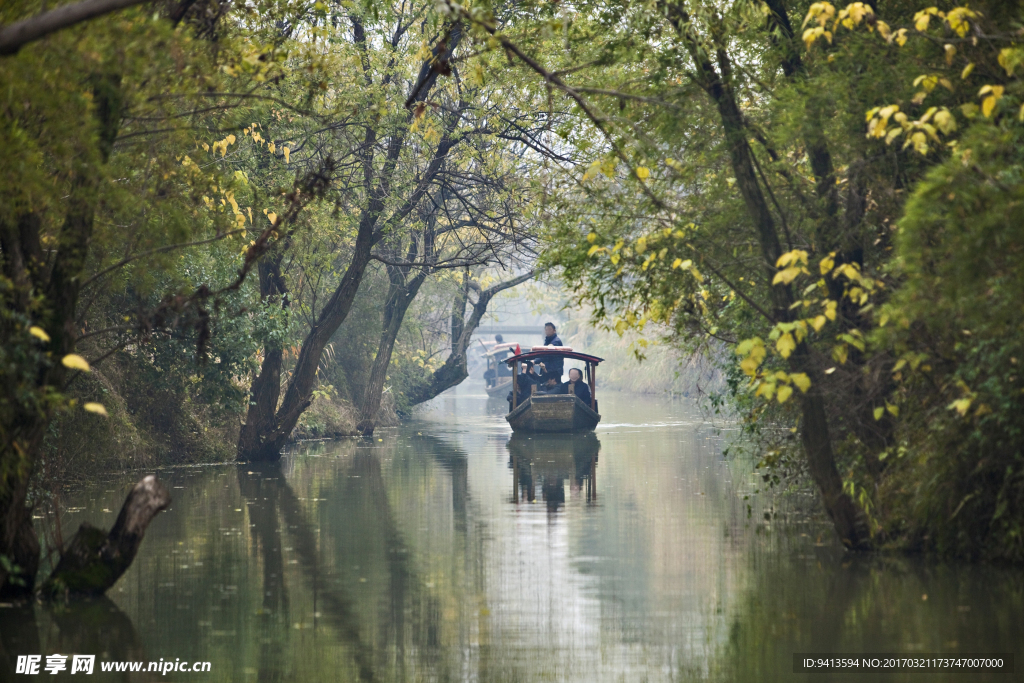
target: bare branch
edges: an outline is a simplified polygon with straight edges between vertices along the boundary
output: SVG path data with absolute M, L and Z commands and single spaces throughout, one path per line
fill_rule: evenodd
M 61 6 L 53 10 L 0 28 L 0 55 L 13 55 L 24 45 L 75 24 L 135 5 L 141 4 L 150 0 L 86 0 L 74 4 Z

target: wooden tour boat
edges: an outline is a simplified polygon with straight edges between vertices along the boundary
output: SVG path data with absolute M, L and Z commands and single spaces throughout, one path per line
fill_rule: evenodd
M 596 367 L 604 359 L 574 351 L 568 347 L 549 347 L 535 347 L 531 350 L 509 358 L 505 362 L 513 367 L 511 409 L 506 418 L 514 432 L 573 432 L 594 430 L 601 419 L 596 398 Z M 522 363 L 550 356 L 559 356 L 563 358 L 580 360 L 585 363 L 584 381 L 589 385 L 591 398 L 589 405 L 571 392 L 566 394 L 549 394 L 538 392 L 536 384 L 530 386 L 531 393 L 520 402 L 519 380 Z
M 511 375 L 499 375 L 498 371 L 509 351 L 514 351 L 519 345 L 514 342 L 509 343 L 500 343 L 492 345 L 481 356 L 485 361 L 487 370 L 493 370 L 493 377 L 486 380 L 485 389 L 489 396 L 499 396 L 504 397 L 513 386 L 513 379 Z

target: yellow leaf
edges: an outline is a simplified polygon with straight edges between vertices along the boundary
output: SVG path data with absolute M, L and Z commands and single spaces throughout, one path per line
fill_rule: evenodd
M 592 245 L 588 250 L 587 255 L 588 257 L 592 256 L 596 253 L 601 251 L 605 251 L 605 248 L 598 245 Z
M 919 11 L 914 15 L 915 29 L 922 32 L 926 30 L 929 24 L 932 15 L 943 17 L 943 13 L 939 12 L 936 7 L 930 7 L 923 10 Z
M 874 419 L 877 421 L 880 420 L 884 413 L 884 408 L 880 406 L 874 409 L 873 412 Z
M 680 258 L 676 258 L 672 264 L 672 269 L 674 269 L 679 268 L 682 264 L 683 260 Z
M 970 408 L 972 401 L 970 398 L 963 398 L 951 402 L 947 407 L 947 409 L 955 409 L 960 416 L 965 416 Z
M 826 304 L 826 309 L 824 315 L 828 320 L 833 321 L 836 319 L 836 310 L 838 305 L 836 301 L 829 300 Z
M 596 233 L 592 232 L 587 235 L 587 241 L 592 244 L 596 241 L 597 237 L 598 237 Z
M 830 2 L 815 2 L 810 7 L 802 25 L 804 27 L 813 20 L 821 26 L 824 26 L 835 14 L 835 8 Z
M 887 402 L 886 401 L 885 407 L 887 411 L 895 417 L 898 417 L 899 411 L 898 407 Z
M 290 148 L 286 146 L 282 148 L 283 153 L 286 163 L 289 163 L 290 155 Z
M 945 58 L 947 65 L 951 66 L 957 51 L 954 45 L 948 43 L 944 45 Z
M 833 348 L 832 352 L 832 356 L 835 360 L 841 364 L 845 364 L 848 357 L 848 350 L 846 345 L 838 345 Z
M 943 134 L 947 135 L 957 129 L 957 125 L 955 119 L 947 108 L 941 108 L 934 116 L 934 122 L 936 126 Z
M 636 174 L 639 179 L 644 180 L 648 178 L 650 174 L 649 168 L 642 166 L 636 169 Z
M 962 70 L 961 75 L 961 79 L 964 80 L 968 78 L 975 68 L 975 64 L 972 62 L 967 64 L 967 66 Z
M 998 100 L 995 96 L 989 96 L 984 99 L 982 103 L 981 109 L 982 113 L 987 119 L 991 114 L 995 107 Z
M 979 96 L 983 96 L 990 93 L 998 99 L 1002 97 L 1005 89 L 1004 86 L 994 85 L 984 85 L 979 91 Z
M 636 242 L 635 246 L 635 250 L 638 255 L 644 253 L 647 247 L 647 242 L 646 237 L 640 237 Z
M 36 326 L 31 326 L 29 329 L 29 333 L 33 336 L 39 339 L 44 342 L 49 342 L 50 338 L 48 334 L 40 327 Z
M 788 284 L 791 282 L 802 272 L 807 273 L 806 269 L 798 266 L 793 266 L 780 271 L 774 276 L 772 283 L 773 285 L 781 283 Z
M 876 21 L 876 27 L 881 37 L 883 37 L 887 42 L 891 42 L 892 38 L 892 32 L 890 26 L 886 22 L 880 21 Z
M 998 58 L 998 62 L 1004 69 L 1008 76 L 1012 76 L 1017 66 L 1024 62 L 1024 49 L 1017 47 L 1008 47 L 1001 50 Z
M 903 28 L 897 30 L 894 37 L 896 43 L 901 47 L 905 45 L 908 39 L 907 36 L 907 29 Z
M 776 396 L 780 404 L 785 403 L 788 398 L 792 395 L 793 391 L 792 387 L 784 385 L 778 388 Z
M 802 373 L 794 373 L 789 376 L 794 385 L 795 384 L 800 391 L 804 394 L 810 388 L 811 384 L 810 380 L 806 374 Z
M 946 19 L 952 29 L 957 33 L 959 37 L 964 37 L 967 33 L 969 29 L 969 24 L 968 19 L 975 18 L 979 15 L 965 6 L 957 7 L 952 10 L 946 15 Z
M 267 216 L 271 223 L 276 225 L 277 214 L 275 213 L 268 213 Z
M 826 322 L 826 317 L 823 315 L 819 315 L 812 319 L 810 323 L 813 328 L 816 332 L 820 331 Z
M 820 273 L 823 275 L 828 273 L 834 266 L 834 251 L 820 261 L 819 264 Z
M 808 252 L 806 251 L 797 249 L 783 254 L 777 259 L 776 266 L 779 267 L 783 267 L 791 264 L 802 263 L 806 265 L 808 262 Z
M 777 350 L 783 358 L 788 358 L 789 356 L 796 347 L 796 343 L 792 335 L 787 332 L 778 339 L 776 343 L 776 348 Z
M 62 363 L 65 367 L 86 372 L 90 372 L 90 367 L 85 358 L 77 354 L 68 354 L 62 358 Z
M 83 409 L 89 412 L 93 413 L 107 417 L 108 414 L 105 408 L 102 404 L 95 402 L 88 402 L 83 405 Z

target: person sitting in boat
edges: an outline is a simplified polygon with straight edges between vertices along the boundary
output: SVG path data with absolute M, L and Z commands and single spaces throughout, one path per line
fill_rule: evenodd
M 502 378 L 512 377 L 512 368 L 502 359 L 494 358 L 492 363 L 489 359 L 488 363 L 492 366 L 486 369 L 482 376 L 487 387 L 491 387 L 500 382 Z M 506 350 L 505 359 L 509 358 L 515 354 L 515 350 L 511 348 Z M 503 343 L 502 335 L 499 334 L 495 336 L 495 346 Z
M 573 393 L 587 405 L 589 406 L 591 402 L 591 395 L 589 387 L 583 380 L 582 372 L 577 368 L 571 368 L 569 371 L 569 381 L 562 383 L 560 393 Z
M 542 363 L 545 368 L 545 375 L 549 378 L 554 378 L 560 384 L 563 371 L 563 358 L 560 356 L 553 355 L 540 357 L 538 361 Z M 551 322 L 546 322 L 544 328 L 544 346 L 563 346 L 562 340 L 558 337 L 555 325 Z
M 532 393 L 531 387 L 538 384 L 538 391 L 543 381 L 538 373 L 533 361 L 528 361 L 522 364 L 522 371 L 517 377 L 518 391 L 517 405 L 523 403 Z M 512 398 L 513 394 L 510 390 L 507 396 L 511 411 Z

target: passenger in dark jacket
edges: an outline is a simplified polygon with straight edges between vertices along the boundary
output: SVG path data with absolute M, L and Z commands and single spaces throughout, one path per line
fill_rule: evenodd
M 519 374 L 516 379 L 518 390 L 517 406 L 521 404 L 532 394 L 532 385 L 541 385 L 543 380 L 536 371 L 535 366 L 533 361 L 528 361 L 522 365 L 524 371 Z M 512 392 L 510 391 L 507 396 L 511 412 L 512 406 Z
M 564 357 L 555 355 L 539 357 L 538 362 L 544 363 L 546 370 L 545 375 L 549 378 L 554 378 L 560 383 L 564 365 Z M 557 332 L 554 324 L 548 321 L 544 327 L 544 332 L 545 336 L 544 343 L 545 346 L 563 346 L 562 340 L 557 336 Z
M 573 368 L 569 370 L 569 381 L 562 383 L 562 393 L 568 394 L 572 385 L 573 391 L 585 404 L 589 406 L 591 402 L 591 395 L 589 387 L 583 380 L 582 372 L 577 368 Z

